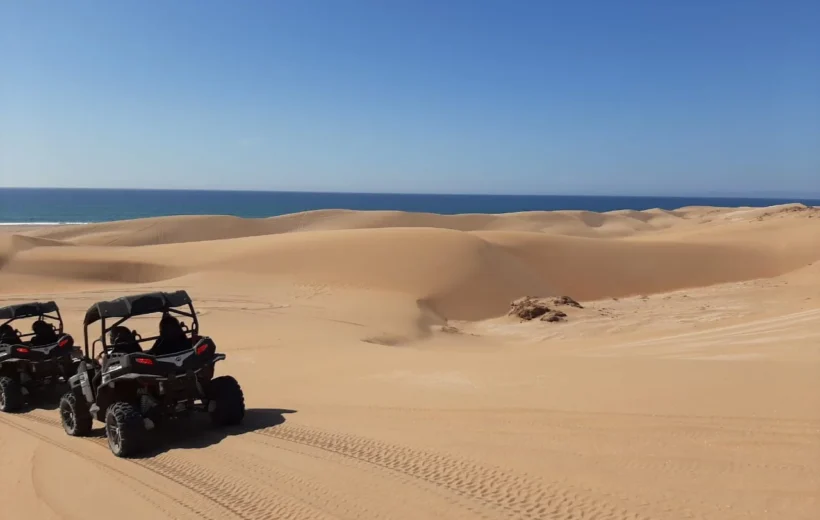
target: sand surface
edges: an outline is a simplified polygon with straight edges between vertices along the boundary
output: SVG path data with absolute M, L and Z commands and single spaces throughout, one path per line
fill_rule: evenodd
M 184 288 L 195 298 L 202 328 L 228 356 L 216 373 L 234 375 L 243 386 L 248 409 L 244 427 L 218 431 L 199 418 L 173 426 L 150 456 L 132 460 L 115 459 L 99 434 L 87 440 L 68 437 L 61 428 L 57 411 L 48 407 L 0 417 L 0 517 L 12 519 L 273 519 L 352 518 L 375 519 L 820 519 L 820 210 L 796 205 L 767 208 L 684 208 L 675 211 L 563 212 L 446 216 L 392 212 L 318 211 L 255 221 L 219 216 L 160 218 L 92 225 L 0 228 L 0 304 L 55 298 L 65 315 L 68 331 L 82 338 L 81 317 L 92 302 L 126 294 Z M 571 295 L 585 308 L 568 308 L 566 322 L 522 321 L 506 315 L 512 300 L 522 296 Z M 148 333 L 157 325 L 142 321 Z

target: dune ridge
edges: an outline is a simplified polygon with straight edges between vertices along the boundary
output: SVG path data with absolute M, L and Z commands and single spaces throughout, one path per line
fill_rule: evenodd
M 450 216 L 385 212 L 320 211 L 263 219 L 210 216 L 165 217 L 99 224 L 36 229 L 8 236 L 2 249 L 2 273 L 124 283 L 150 283 L 198 273 L 215 272 L 266 275 L 296 281 L 401 293 L 422 302 L 445 319 L 485 319 L 503 313 L 510 300 L 526 294 L 569 294 L 587 300 L 663 292 L 678 289 L 777 276 L 820 259 L 820 221 L 809 218 L 813 213 L 792 206 L 761 209 L 687 208 L 674 211 L 567 212 L 537 212 L 502 215 L 462 215 Z M 790 227 L 784 232 L 782 223 L 764 219 L 775 215 L 790 217 Z
M 577 236 L 624 236 L 655 229 L 662 229 L 682 220 L 696 216 L 699 212 L 689 215 L 686 211 L 670 212 L 658 210 L 599 213 L 584 211 L 523 212 L 498 215 L 482 214 L 445 215 L 388 211 L 317 210 L 274 217 L 256 219 L 216 215 L 160 217 L 91 224 L 45 227 L 28 231 L 27 236 L 47 238 L 83 245 L 109 245 L 132 246 L 216 240 L 314 230 L 339 230 L 407 227 L 424 227 L 466 231 L 489 230 L 505 230 L 547 232 Z
M 332 230 L 410 227 L 423 227 L 469 231 L 499 230 L 543 232 L 573 236 L 600 237 L 623 237 L 685 225 L 770 217 L 804 211 L 814 211 L 800 203 L 764 208 L 736 208 L 686 207 L 675 210 L 652 209 L 643 211 L 619 210 L 602 213 L 587 211 L 537 211 L 500 214 L 472 214 L 446 215 L 392 211 L 319 210 L 258 219 L 219 215 L 157 217 L 104 223 L 54 226 L 46 226 L 25 231 L 27 236 L 70 242 L 79 245 L 105 245 L 132 246 L 216 240 L 314 230 Z
M 83 261 L 96 266 L 129 258 L 139 264 L 151 258 L 172 267 L 169 271 L 180 274 L 213 267 L 279 274 L 309 264 L 312 256 L 343 258 L 350 256 L 350 262 L 363 262 L 362 271 L 368 271 L 375 264 L 399 266 L 406 252 L 415 255 L 407 264 L 432 262 L 469 265 L 488 250 L 485 245 L 498 246 L 516 256 L 545 258 L 565 256 L 592 259 L 591 269 L 596 268 L 595 260 L 622 250 L 635 258 L 650 256 L 650 261 L 664 249 L 671 249 L 671 256 L 687 252 L 703 257 L 736 247 L 738 254 L 748 255 L 759 268 L 748 271 L 741 277 L 772 276 L 797 267 L 786 261 L 777 263 L 777 252 L 764 251 L 772 238 L 757 228 L 749 241 L 728 240 L 748 230 L 737 227 L 741 223 L 754 223 L 759 216 L 774 213 L 770 208 L 745 211 L 746 218 L 739 221 L 736 216 L 739 210 L 709 208 L 692 211 L 686 219 L 702 226 L 684 222 L 668 227 L 665 235 L 653 234 L 645 243 L 590 239 L 587 232 L 567 233 L 560 225 L 557 233 L 550 227 L 568 218 L 586 229 L 599 229 L 616 216 L 586 212 L 542 212 L 499 216 L 469 215 L 462 216 L 420 215 L 391 212 L 320 211 L 265 219 L 242 219 L 234 217 L 165 217 L 91 225 L 48 227 L 11 235 L 1 250 L 5 258 L 20 257 L 11 267 L 34 275 L 64 262 L 73 266 Z M 816 252 L 812 222 L 801 219 L 797 224 L 810 225 L 808 230 L 795 230 L 784 238 L 778 227 L 774 231 L 782 242 L 777 250 L 789 249 L 788 256 L 793 258 L 795 250 Z M 475 245 L 470 252 L 443 251 L 449 242 Z M 723 226 L 716 228 L 703 225 L 712 222 L 715 214 L 724 215 Z M 687 242 L 675 245 L 675 236 L 684 233 Z M 392 252 L 407 241 L 412 244 L 403 251 Z M 76 247 L 57 251 L 49 247 L 71 245 Z M 814 260 L 810 255 L 801 255 L 801 263 Z M 483 239 L 484 250 L 470 236 Z M 634 231 L 625 238 L 641 236 L 641 231 Z M 357 247 L 346 247 L 344 242 L 355 241 Z M 59 276 L 60 268 L 52 269 L 50 274 Z M 630 220 L 640 222 L 640 218 L 629 216 Z M 24 258 L 30 267 L 21 266 Z M 638 213 L 651 216 L 654 211 Z M 557 266 L 544 265 L 547 270 Z

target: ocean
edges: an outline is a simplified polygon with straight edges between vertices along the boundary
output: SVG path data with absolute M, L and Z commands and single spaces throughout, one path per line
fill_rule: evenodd
M 758 207 L 797 202 L 820 207 L 820 200 L 805 199 L 590 196 L 512 195 L 446 195 L 281 192 L 142 190 L 56 189 L 0 188 L 0 224 L 39 224 L 88 223 L 173 215 L 233 215 L 243 217 L 266 217 L 311 210 L 332 209 L 371 210 L 392 210 L 446 214 L 481 213 L 502 213 L 545 210 L 584 210 L 600 212 L 622 209 L 640 210 L 658 208 L 670 210 L 686 206 L 745 206 Z

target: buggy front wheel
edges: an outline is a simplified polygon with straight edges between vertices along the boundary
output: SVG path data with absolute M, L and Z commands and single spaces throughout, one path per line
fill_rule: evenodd
M 86 403 L 80 399 L 73 391 L 70 391 L 63 395 L 60 401 L 59 407 L 62 425 L 66 433 L 71 436 L 86 436 L 90 433 L 93 423 L 93 418 Z
M 139 452 L 144 444 L 145 430 L 143 418 L 131 404 L 124 402 L 116 402 L 107 409 L 105 420 L 105 431 L 111 451 L 118 457 L 129 457 Z

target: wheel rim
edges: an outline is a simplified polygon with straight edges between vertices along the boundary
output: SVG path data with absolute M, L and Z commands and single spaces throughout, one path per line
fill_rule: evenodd
M 73 431 L 76 425 L 75 416 L 71 407 L 66 404 L 64 404 L 61 409 L 61 413 L 63 422 L 66 429 L 70 431 Z
M 1 408 L 5 409 L 6 405 L 6 396 L 4 391 L 0 391 L 0 408 Z
M 106 421 L 106 432 L 110 447 L 116 452 L 120 452 L 121 436 L 120 428 L 117 423 L 116 418 L 111 414 Z

